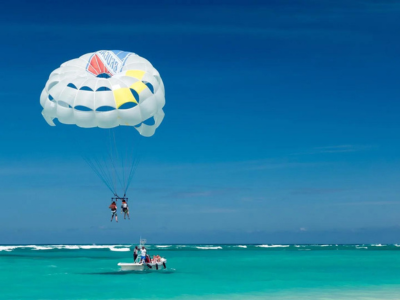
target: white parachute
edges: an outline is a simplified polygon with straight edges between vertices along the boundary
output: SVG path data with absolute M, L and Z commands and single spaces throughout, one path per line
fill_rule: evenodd
M 121 125 L 134 127 L 142 136 L 152 136 L 164 118 L 165 92 L 163 82 L 158 72 L 149 61 L 133 53 L 116 50 L 102 50 L 93 53 L 89 53 L 64 63 L 57 69 L 52 72 L 41 94 L 40 102 L 43 109 L 42 114 L 49 125 L 55 126 L 53 120 L 57 119 L 62 124 L 74 124 L 80 127 L 89 128 L 93 127 L 108 128 L 116 127 Z

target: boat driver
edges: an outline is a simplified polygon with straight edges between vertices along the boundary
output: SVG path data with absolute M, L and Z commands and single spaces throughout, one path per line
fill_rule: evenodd
M 141 263 L 143 263 L 145 261 L 146 257 L 146 250 L 144 246 L 143 245 L 140 251 L 141 257 Z

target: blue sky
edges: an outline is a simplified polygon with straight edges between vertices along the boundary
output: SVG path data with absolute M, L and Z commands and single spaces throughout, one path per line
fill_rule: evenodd
M 0 83 L 2 103 L 0 139 L 0 200 L 3 205 L 3 215 L 0 221 L 0 243 L 56 243 L 135 242 L 141 234 L 152 242 L 255 243 L 397 242 L 400 231 L 399 95 L 400 42 L 398 38 L 400 5 L 394 1 L 183 1 L 167 4 L 163 2 L 148 4 L 120 1 L 114 4 L 108 1 L 60 4 L 49 1 L 16 1 L 5 5 L 0 13 L 0 31 L 3 74 Z M 166 88 L 166 117 L 155 135 L 142 142 L 143 158 L 129 192 L 133 221 L 110 224 L 108 207 L 111 194 L 81 158 L 83 149 L 99 147 L 104 134 L 102 130 L 63 125 L 49 127 L 42 117 L 39 97 L 50 73 L 63 62 L 100 49 L 118 49 L 135 52 L 151 61 L 161 74 Z M 132 138 L 139 138 L 132 128 Z

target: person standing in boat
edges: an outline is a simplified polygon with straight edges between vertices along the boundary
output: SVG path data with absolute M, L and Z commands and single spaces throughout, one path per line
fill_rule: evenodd
M 136 260 L 138 256 L 138 248 L 139 247 L 135 246 L 133 253 L 134 262 L 136 262 Z
M 141 263 L 145 262 L 146 256 L 146 252 L 147 252 L 144 246 L 143 245 L 140 251 L 141 253 L 140 252 L 141 256 Z

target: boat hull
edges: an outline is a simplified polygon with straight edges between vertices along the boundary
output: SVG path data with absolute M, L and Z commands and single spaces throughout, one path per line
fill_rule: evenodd
M 142 263 L 144 264 L 138 263 L 118 263 L 118 265 L 121 269 L 123 271 L 135 271 L 154 270 L 163 270 L 164 268 L 164 264 L 166 264 L 166 259 L 162 259 L 160 262 L 154 263 L 156 262 L 148 263 Z

